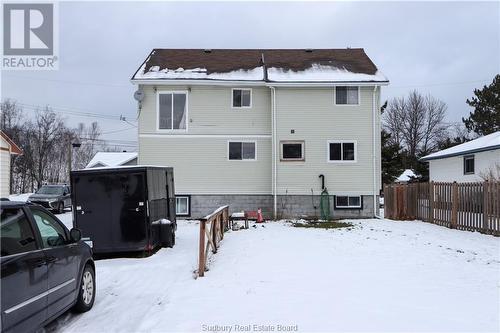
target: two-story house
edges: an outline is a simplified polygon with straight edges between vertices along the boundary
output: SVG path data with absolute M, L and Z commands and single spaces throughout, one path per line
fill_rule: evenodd
M 219 49 L 215 50 L 191 49 L 154 49 L 133 76 L 131 82 L 138 86 L 139 114 L 139 164 L 174 166 L 178 214 L 193 217 L 204 216 L 221 205 L 229 204 L 231 211 L 262 209 L 266 217 L 286 217 L 319 216 L 321 195 L 324 186 L 329 194 L 323 193 L 323 207 L 328 202 L 332 217 L 372 217 L 378 213 L 377 198 L 381 184 L 380 137 L 380 88 L 389 83 L 362 49 Z

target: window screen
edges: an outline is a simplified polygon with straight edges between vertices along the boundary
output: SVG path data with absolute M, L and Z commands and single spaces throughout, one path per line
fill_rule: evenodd
M 355 161 L 356 152 L 355 151 L 355 142 L 330 142 L 329 145 L 329 161 Z
M 335 196 L 335 208 L 361 208 L 361 197 L 359 196 Z
M 229 159 L 232 160 L 255 160 L 256 152 L 255 146 L 255 142 L 229 142 Z
M 186 110 L 187 112 L 186 103 L 187 95 L 184 93 L 159 93 L 159 129 L 186 129 L 187 120 L 186 117 Z
M 176 214 L 179 215 L 185 215 L 183 216 L 189 215 L 189 197 L 187 196 L 181 197 L 183 196 L 179 196 L 177 197 L 176 198 Z
M 233 92 L 233 107 L 250 107 L 251 103 L 251 90 L 249 89 L 233 89 L 232 94 Z
M 336 87 L 335 91 L 336 93 L 336 104 L 341 105 L 354 105 L 358 104 L 359 100 L 359 92 L 358 87 L 350 87 L 344 86 L 346 87 Z

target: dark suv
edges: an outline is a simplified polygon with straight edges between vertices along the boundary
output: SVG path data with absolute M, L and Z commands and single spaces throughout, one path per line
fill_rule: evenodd
M 50 210 L 54 211 L 58 213 L 63 213 L 65 208 L 71 207 L 71 197 L 70 190 L 69 186 L 65 185 L 44 185 L 39 189 L 32 195 L 28 198 L 28 202 L 36 203 Z
M 33 332 L 71 308 L 84 313 L 93 307 L 95 292 L 95 268 L 90 247 L 81 240 L 81 232 L 77 229 L 68 230 L 55 216 L 40 206 L 19 202 L 1 201 L 0 205 L 1 287 L 1 332 Z

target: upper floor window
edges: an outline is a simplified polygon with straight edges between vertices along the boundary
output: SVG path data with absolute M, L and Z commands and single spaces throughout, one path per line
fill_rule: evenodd
M 158 92 L 158 130 L 187 130 L 187 93 L 183 92 Z
M 475 164 L 474 155 L 467 155 L 469 156 L 464 156 L 464 174 L 474 174 L 475 170 Z
M 305 142 L 303 141 L 282 141 L 280 142 L 281 148 L 281 160 L 284 161 L 304 161 L 305 159 L 304 154 L 304 150 Z
M 252 90 L 250 89 L 233 88 L 232 91 L 232 107 L 235 108 L 250 108 L 252 104 L 251 98 L 252 96 Z
M 335 89 L 335 104 L 338 105 L 358 105 L 359 103 L 359 87 L 355 86 L 337 86 Z
M 256 160 L 256 142 L 229 142 L 229 146 L 228 148 L 229 152 L 228 157 L 229 160 Z
M 357 145 L 355 141 L 328 141 L 328 162 L 356 162 L 356 155 Z

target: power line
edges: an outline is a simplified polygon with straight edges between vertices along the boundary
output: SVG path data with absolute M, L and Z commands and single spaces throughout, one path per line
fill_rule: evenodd
M 28 77 L 13 75 L 4 75 L 4 77 L 9 78 L 28 80 L 46 81 L 51 82 L 61 83 L 68 84 L 87 85 L 96 86 L 113 87 L 120 88 L 127 87 L 131 88 L 132 86 L 133 85 L 117 84 L 104 83 L 90 82 L 85 82 L 66 80 L 52 79 L 42 78 Z
M 46 105 L 46 107 L 57 113 L 65 114 L 74 116 L 78 116 L 104 119 L 126 121 L 128 124 L 127 118 L 122 115 L 115 115 L 99 113 L 92 112 L 82 109 L 71 108 L 65 107 Z M 18 102 L 15 103 L 19 105 L 23 108 L 34 111 L 38 111 L 44 109 L 41 107 L 36 105 Z M 135 123 L 138 120 L 132 119 Z

